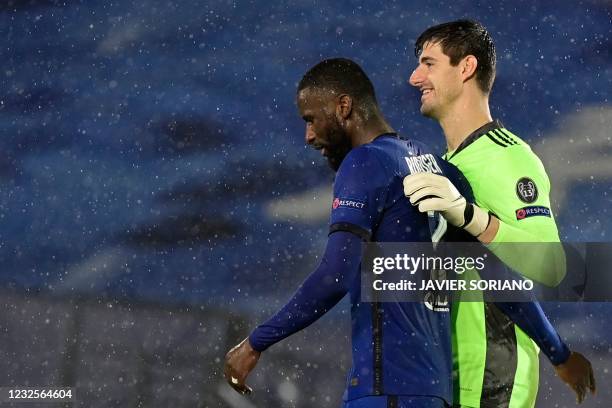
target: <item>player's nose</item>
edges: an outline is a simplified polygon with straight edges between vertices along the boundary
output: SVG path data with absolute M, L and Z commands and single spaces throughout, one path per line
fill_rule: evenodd
M 414 69 L 409 78 L 408 83 L 413 86 L 417 87 L 422 83 L 424 78 L 421 72 L 418 67 Z
M 305 137 L 305 141 L 308 145 L 312 145 L 314 142 L 316 138 L 316 136 L 310 125 L 308 125 L 306 126 Z

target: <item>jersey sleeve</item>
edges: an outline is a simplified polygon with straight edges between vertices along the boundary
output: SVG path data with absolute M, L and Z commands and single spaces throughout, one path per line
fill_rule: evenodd
M 555 221 L 550 208 L 550 182 L 541 162 L 528 146 L 519 146 L 500 151 L 496 156 L 491 158 L 491 168 L 483 172 L 478 181 L 478 185 L 472 187 L 477 190 L 478 205 L 487 209 L 494 214 L 504 223 L 494 241 L 507 242 L 555 242 L 559 241 L 558 233 Z M 520 229 L 512 229 L 513 226 Z
M 258 326 L 249 336 L 249 341 L 253 349 L 261 352 L 294 333 L 305 328 L 314 322 L 340 301 L 349 290 L 350 286 L 359 275 L 361 258 L 361 238 L 347 232 L 339 232 L 330 235 L 327 245 L 320 264 L 306 279 L 283 308 L 265 322 Z
M 497 156 L 491 158 L 492 168 L 480 176 L 477 185 L 473 187 L 478 198 L 477 205 L 490 211 L 500 220 L 499 230 L 493 240 L 488 246 L 490 250 L 507 264 L 528 278 L 549 286 L 557 286 L 566 275 L 565 257 L 562 246 L 559 241 L 558 231 L 550 206 L 550 182 L 541 162 L 527 145 L 501 150 Z M 525 250 L 525 243 L 547 243 L 537 245 L 538 257 L 521 257 Z M 491 170 L 495 172 L 494 176 L 489 175 Z
M 366 241 L 370 239 L 373 232 L 380 219 L 385 204 L 389 182 L 387 173 L 381 161 L 373 150 L 364 146 L 352 150 L 344 160 L 338 172 L 334 183 L 332 209 L 330 219 L 330 234 L 336 231 L 346 231 L 354 233 Z
M 570 351 L 544 313 L 538 302 L 496 302 L 495 305 L 530 337 L 544 353 L 553 365 L 558 365 L 566 362 L 570 355 Z

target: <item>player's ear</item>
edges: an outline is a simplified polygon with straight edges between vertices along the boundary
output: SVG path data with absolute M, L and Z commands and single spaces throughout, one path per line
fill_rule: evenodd
M 467 55 L 461 62 L 461 72 L 462 78 L 464 82 L 471 78 L 475 75 L 478 64 L 477 58 L 472 55 Z
M 339 96 L 338 101 L 336 108 L 336 113 L 340 120 L 346 120 L 350 115 L 352 111 L 352 99 L 348 94 L 343 94 Z

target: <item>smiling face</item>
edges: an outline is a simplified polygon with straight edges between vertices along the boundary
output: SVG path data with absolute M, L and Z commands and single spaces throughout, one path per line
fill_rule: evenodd
M 461 63 L 456 66 L 451 66 L 450 57 L 443 53 L 440 43 L 428 42 L 424 44 L 423 50 L 419 58 L 419 63 L 417 67 L 410 76 L 409 83 L 421 91 L 421 106 L 420 110 L 423 115 L 434 119 L 439 120 L 447 113 L 460 96 L 463 90 L 463 79 L 461 73 Z
M 346 132 L 341 125 L 337 112 L 339 104 L 338 97 L 335 93 L 321 88 L 309 87 L 301 90 L 298 94 L 297 104 L 300 115 L 306 123 L 305 137 L 306 143 L 315 149 L 320 150 L 322 155 L 326 157 L 331 168 L 336 172 L 344 158 L 352 148 L 350 140 Z

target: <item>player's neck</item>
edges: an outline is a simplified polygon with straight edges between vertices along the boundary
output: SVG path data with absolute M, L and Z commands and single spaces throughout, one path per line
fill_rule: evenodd
M 467 98 L 457 102 L 450 111 L 445 114 L 439 121 L 445 135 L 448 151 L 455 151 L 463 141 L 473 132 L 484 125 L 492 121 L 488 103 L 488 98 Z
M 395 132 L 393 128 L 381 117 L 371 119 L 366 123 L 362 122 L 357 125 L 351 135 L 351 140 L 353 148 L 365 144 L 372 142 L 374 139 L 382 134 Z

